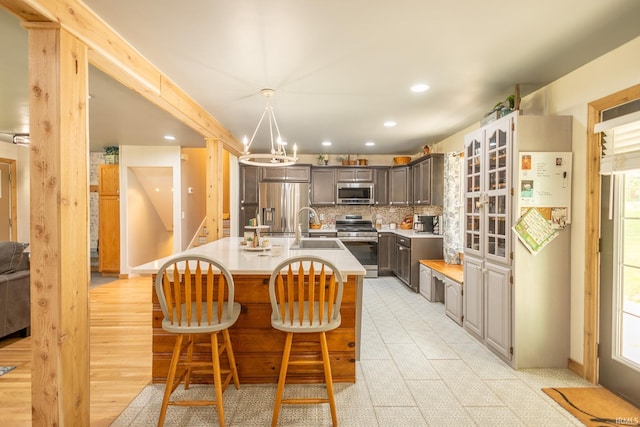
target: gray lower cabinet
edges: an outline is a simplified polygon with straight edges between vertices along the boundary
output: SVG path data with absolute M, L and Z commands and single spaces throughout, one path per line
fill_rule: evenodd
M 417 292 L 419 288 L 419 283 L 414 283 L 412 287 L 411 278 L 411 239 L 398 236 L 396 236 L 396 254 L 395 252 L 396 260 L 396 267 L 394 272 L 397 277 L 408 286 L 413 288 Z
M 311 183 L 310 204 L 313 206 L 331 206 L 336 204 L 336 191 L 335 178 L 336 170 L 333 168 L 312 168 L 311 173 Z
M 512 326 L 511 293 L 511 269 L 500 265 L 490 263 L 477 258 L 465 255 L 464 281 L 464 321 L 463 325 L 465 329 L 482 341 L 495 352 L 507 360 L 511 358 L 511 330 Z
M 392 233 L 378 233 L 378 275 L 389 275 L 393 274 L 395 261 L 395 235 Z
M 416 292 L 420 292 L 420 265 L 419 260 L 424 259 L 442 259 L 443 255 L 443 237 L 423 238 L 412 238 L 396 235 L 396 268 L 393 273 L 404 283 L 410 288 Z
M 463 292 L 461 284 L 445 276 L 444 281 L 444 295 L 445 311 L 446 315 L 460 325 L 462 325 L 463 319 Z
M 420 264 L 419 269 L 419 293 L 429 301 L 433 303 L 433 297 L 434 293 L 432 277 L 432 270 L 428 267 L 424 265 Z

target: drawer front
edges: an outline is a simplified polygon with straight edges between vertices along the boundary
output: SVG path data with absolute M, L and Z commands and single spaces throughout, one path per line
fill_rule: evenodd
M 401 245 L 407 247 L 411 247 L 411 239 L 406 237 L 398 236 L 396 234 L 396 242 Z

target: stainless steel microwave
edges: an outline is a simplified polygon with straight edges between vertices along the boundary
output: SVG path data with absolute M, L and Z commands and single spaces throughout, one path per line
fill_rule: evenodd
M 353 204 L 361 205 L 374 204 L 374 183 L 370 182 L 359 182 L 355 183 L 337 183 L 337 204 L 350 205 L 355 205 Z

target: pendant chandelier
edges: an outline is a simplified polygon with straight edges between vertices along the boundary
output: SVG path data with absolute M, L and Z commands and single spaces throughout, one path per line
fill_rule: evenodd
M 272 89 L 262 89 L 261 92 L 267 99 L 266 107 L 250 140 L 248 142 L 246 136 L 243 140 L 244 148 L 242 155 L 238 158 L 240 162 L 248 165 L 272 167 L 293 165 L 297 160 L 297 147 L 294 143 L 293 150 L 293 155 L 288 155 L 286 151 L 286 144 L 282 139 L 280 133 L 271 103 L 271 98 L 276 91 Z M 252 153 L 249 151 L 256 135 L 266 114 L 268 118 L 271 148 L 270 153 Z M 277 137 L 274 142 L 274 127 Z

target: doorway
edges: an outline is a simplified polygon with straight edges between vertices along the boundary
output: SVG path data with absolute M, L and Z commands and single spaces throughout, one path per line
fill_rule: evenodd
M 15 160 L 5 159 L 0 159 L 0 241 L 15 241 L 17 237 L 16 190 L 15 175 L 16 177 L 16 164 Z
M 598 355 L 599 361 L 599 384 L 622 396 L 636 405 L 640 406 L 640 320 L 640 171 L 636 170 L 615 175 L 602 175 L 600 278 L 599 345 Z

